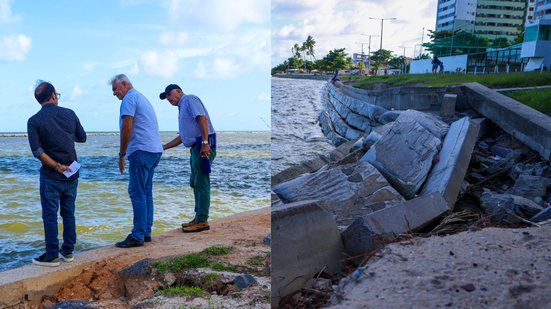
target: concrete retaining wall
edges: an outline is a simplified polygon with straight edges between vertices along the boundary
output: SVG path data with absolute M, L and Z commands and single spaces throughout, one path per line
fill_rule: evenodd
M 327 81 L 331 80 L 332 76 L 328 75 L 322 75 L 304 74 L 280 74 L 276 75 L 272 75 L 272 77 L 279 78 L 283 78 L 302 79 L 320 80 L 324 80 Z
M 551 160 L 551 119 L 546 115 L 478 83 L 469 83 L 464 85 L 464 95 L 467 99 L 470 106 L 499 126 L 505 131 L 531 148 L 536 151 L 546 160 Z

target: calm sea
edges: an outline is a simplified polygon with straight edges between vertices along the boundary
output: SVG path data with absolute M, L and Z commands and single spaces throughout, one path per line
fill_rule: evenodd
M 87 143 L 77 145 L 78 159 L 82 166 L 79 182 L 76 210 L 77 228 L 77 241 L 76 252 L 96 247 L 110 245 L 125 238 L 132 228 L 132 210 L 127 191 L 128 174 L 120 175 L 118 168 L 119 135 L 89 135 Z M 44 240 L 39 193 L 39 161 L 32 156 L 26 137 L 0 137 L 0 271 L 26 264 L 44 251 Z M 218 132 L 217 157 L 213 163 L 211 178 L 211 220 L 241 212 L 270 206 L 270 132 Z M 155 208 L 154 235 L 179 227 L 181 223 L 192 219 L 194 206 L 193 193 L 189 185 L 189 150 L 179 146 L 165 152 L 156 170 L 154 181 L 154 196 Z M 162 142 L 170 141 L 177 133 L 161 133 Z
M 323 134 L 319 125 L 318 116 L 323 109 L 321 101 L 321 92 L 327 81 L 300 79 L 272 78 L 271 83 L 271 103 L 272 135 L 271 139 L 272 149 L 272 162 L 271 173 L 274 175 L 291 166 L 306 160 L 315 158 L 320 154 L 325 154 L 334 149 Z

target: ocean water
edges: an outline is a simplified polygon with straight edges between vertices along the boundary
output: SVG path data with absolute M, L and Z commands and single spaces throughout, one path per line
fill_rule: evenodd
M 271 103 L 272 135 L 271 139 L 272 149 L 272 160 L 271 173 L 274 175 L 293 165 L 316 157 L 321 154 L 326 154 L 335 148 L 323 134 L 319 125 L 318 116 L 323 109 L 321 101 L 321 92 L 327 81 L 300 79 L 272 78 L 271 83 Z
M 76 206 L 77 234 L 76 252 L 97 247 L 110 245 L 125 238 L 132 228 L 132 206 L 127 192 L 128 172 L 121 176 L 118 170 L 119 135 L 97 135 L 89 134 L 87 142 L 76 146 L 81 169 Z M 26 136 L 14 137 L 0 137 L 0 271 L 21 266 L 44 252 L 44 239 L 39 192 L 39 174 L 40 162 L 32 156 Z M 211 179 L 211 201 L 210 218 L 215 219 L 246 211 L 270 206 L 270 161 L 271 155 L 270 132 L 218 132 L 217 156 L 213 164 Z M 153 235 L 176 228 L 193 218 L 194 203 L 192 190 L 189 186 L 189 150 L 181 146 L 168 150 L 163 154 L 154 178 L 155 217 Z M 162 142 L 170 141 L 177 133 L 161 133 Z M 61 238 L 62 224 L 59 216 Z

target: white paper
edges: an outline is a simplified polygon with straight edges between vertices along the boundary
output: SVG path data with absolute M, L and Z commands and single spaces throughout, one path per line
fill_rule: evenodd
M 74 161 L 73 161 L 69 167 L 70 167 L 71 171 L 69 171 L 67 170 L 62 173 L 68 178 L 72 176 L 74 174 L 79 170 L 81 166 L 78 162 Z

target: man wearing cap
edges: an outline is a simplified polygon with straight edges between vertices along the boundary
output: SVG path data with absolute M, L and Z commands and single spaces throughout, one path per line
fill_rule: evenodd
M 143 246 L 145 242 L 150 242 L 152 229 L 154 209 L 152 186 L 154 172 L 160 160 L 163 150 L 155 111 L 146 97 L 134 89 L 127 76 L 123 74 L 118 74 L 111 79 L 113 95 L 122 101 L 120 108 L 120 135 L 119 168 L 122 175 L 125 169 L 125 161 L 128 157 L 129 165 L 129 177 L 128 192 L 133 206 L 133 229 L 124 241 L 116 243 L 116 247 L 125 248 Z
M 27 127 L 29 144 L 33 155 L 41 161 L 42 165 L 40 169 L 40 195 L 46 247 L 46 252 L 39 257 L 32 259 L 33 264 L 44 266 L 60 266 L 59 254 L 64 261 L 69 262 L 73 261 L 73 252 L 76 240 L 75 204 L 77 193 L 78 179 L 79 175 L 78 171 L 68 177 L 62 173 L 66 171 L 71 172 L 70 164 L 77 160 L 74 142 L 85 142 L 87 138 L 86 134 L 77 116 L 72 110 L 58 106 L 59 95 L 51 83 L 39 80 L 34 95 L 36 99 L 42 106 L 40 110 L 28 120 Z M 59 249 L 58 230 L 58 209 L 63 221 L 63 244 Z
M 184 233 L 205 231 L 210 229 L 208 222 L 210 203 L 210 164 L 216 156 L 216 135 L 207 111 L 202 102 L 196 95 L 185 95 L 180 87 L 175 84 L 169 84 L 159 96 L 161 100 L 167 99 L 171 105 L 178 106 L 179 112 L 179 135 L 171 141 L 162 146 L 166 150 L 182 144 L 190 149 L 191 156 L 190 161 L 191 170 L 190 185 L 194 190 L 195 210 L 195 215 L 194 219 L 187 223 L 182 224 L 182 228 Z

